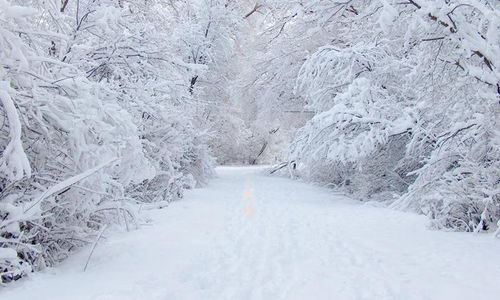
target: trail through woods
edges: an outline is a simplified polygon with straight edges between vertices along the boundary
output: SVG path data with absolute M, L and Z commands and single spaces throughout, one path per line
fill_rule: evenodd
M 391 210 L 351 200 L 333 191 L 288 179 L 266 176 L 261 167 L 222 167 L 217 169 L 218 177 L 206 188 L 189 191 L 185 199 L 175 202 L 166 209 L 149 211 L 150 224 L 128 233 L 111 234 L 97 245 L 86 272 L 83 268 L 90 249 L 84 249 L 57 267 L 32 276 L 0 291 L 0 299 L 99 299 L 285 299 L 497 299 L 500 294 L 500 244 L 489 235 L 439 232 L 426 229 L 426 217 Z

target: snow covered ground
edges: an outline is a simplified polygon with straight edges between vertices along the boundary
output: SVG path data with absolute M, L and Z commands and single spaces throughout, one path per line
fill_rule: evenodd
M 425 217 L 371 206 L 349 199 L 333 191 L 286 179 L 262 175 L 262 167 L 224 167 L 218 169 L 218 177 L 206 188 L 190 191 L 184 200 L 173 203 L 169 208 L 150 212 L 152 224 L 129 233 L 114 234 L 98 245 L 86 272 L 82 271 L 90 249 L 84 249 L 56 268 L 32 276 L 0 291 L 0 299 L 24 300 L 43 299 L 93 299 L 97 300 L 112 299 L 236 299 L 475 299 L 500 299 L 500 242 L 487 235 L 477 235 L 462 233 L 449 233 L 427 230 Z

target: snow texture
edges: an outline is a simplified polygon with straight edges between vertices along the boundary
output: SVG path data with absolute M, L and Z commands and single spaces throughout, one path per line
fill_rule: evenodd
M 104 300 L 155 299 L 424 299 L 496 299 L 500 292 L 499 279 L 500 244 L 488 234 L 449 233 L 425 229 L 426 217 L 360 203 L 333 191 L 284 178 L 265 176 L 263 167 L 223 167 L 217 169 L 218 177 L 206 188 L 189 191 L 183 201 L 172 203 L 168 209 L 150 211 L 151 224 L 131 233 L 117 234 L 105 233 L 106 239 L 97 245 L 86 272 L 83 268 L 91 248 L 85 248 L 58 267 L 36 274 L 21 282 L 15 282 L 0 292 L 0 298 L 21 300 L 42 299 Z

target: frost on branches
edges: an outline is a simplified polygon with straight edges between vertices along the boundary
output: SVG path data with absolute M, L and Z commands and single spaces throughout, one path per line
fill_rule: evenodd
M 342 187 L 362 198 L 392 199 L 392 207 L 420 212 L 430 217 L 434 227 L 473 232 L 493 230 L 500 219 L 500 125 L 498 121 L 500 117 L 500 9 L 491 1 L 436 1 L 417 0 L 408 2 L 388 1 L 314 1 L 294 7 L 298 14 L 314 15 L 313 21 L 305 25 L 313 27 L 322 22 L 330 23 L 337 40 L 325 33 L 325 46 L 319 47 L 304 63 L 297 77 L 296 93 L 306 98 L 308 109 L 315 112 L 314 117 L 299 131 L 291 148 L 291 158 L 300 162 L 302 175 L 313 180 Z
M 20 1 L 0 0 L 0 87 L 1 113 L 0 142 L 2 151 L 0 162 L 0 283 L 6 283 L 61 261 L 72 251 L 85 244 L 93 242 L 98 232 L 108 224 L 135 226 L 137 203 L 168 202 L 182 197 L 184 189 L 205 183 L 212 174 L 213 157 L 208 153 L 208 132 L 199 126 L 197 111 L 201 109 L 190 87 L 192 77 L 209 69 L 186 58 L 189 50 L 179 36 L 170 34 L 173 28 L 187 28 L 195 20 L 177 15 L 180 9 L 198 9 L 182 1 L 172 1 L 167 4 L 162 1 L 132 2 L 104 0 L 58 1 Z
M 500 104 L 500 6 L 491 0 L 310 0 L 272 1 L 199 0 L 145 1 L 94 0 L 0 0 L 0 283 L 6 283 L 60 262 L 78 247 L 93 242 L 104 228 L 137 226 L 137 208 L 162 207 L 183 196 L 185 189 L 205 184 L 213 173 L 214 153 L 221 163 L 267 163 L 280 160 L 280 148 L 289 148 L 289 156 L 300 175 L 311 180 L 343 188 L 361 198 L 385 200 L 394 208 L 417 211 L 431 217 L 436 228 L 475 232 L 495 230 L 500 217 Z

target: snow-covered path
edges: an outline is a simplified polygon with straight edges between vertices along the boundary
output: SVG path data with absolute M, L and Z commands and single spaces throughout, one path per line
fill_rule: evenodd
M 500 244 L 489 235 L 475 236 L 471 234 L 438 232 L 427 230 L 424 217 L 366 205 L 346 198 L 332 191 L 291 180 L 261 175 L 262 168 L 223 167 L 218 169 L 219 176 L 206 188 L 190 191 L 184 200 L 174 203 L 168 209 L 151 211 L 152 225 L 129 233 L 116 234 L 97 246 L 87 271 L 82 272 L 89 249 L 84 249 L 57 268 L 35 275 L 0 292 L 0 299 L 65 299 L 121 300 L 126 299 L 229 299 L 233 300 L 262 299 L 500 299 Z

